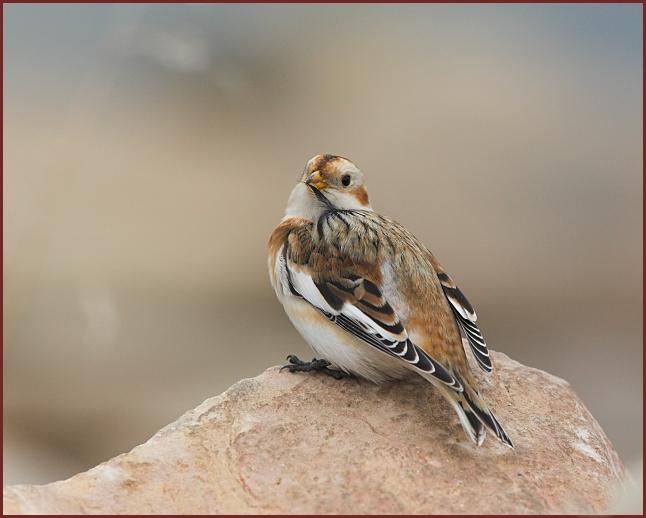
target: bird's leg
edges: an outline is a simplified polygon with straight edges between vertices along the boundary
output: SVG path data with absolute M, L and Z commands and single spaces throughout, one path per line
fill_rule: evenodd
M 353 376 L 345 371 L 327 368 L 332 364 L 330 362 L 324 359 L 318 359 L 314 358 L 309 362 L 304 362 L 294 355 L 288 355 L 287 357 L 288 363 L 282 366 L 280 370 L 286 369 L 290 372 L 309 372 L 316 371 L 324 373 L 338 380 L 345 378 L 352 378 Z

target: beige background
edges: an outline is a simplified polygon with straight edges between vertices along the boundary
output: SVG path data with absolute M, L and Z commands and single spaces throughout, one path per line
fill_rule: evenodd
M 374 208 L 410 227 L 433 250 L 477 307 L 482 328 L 492 348 L 569 380 L 608 433 L 625 462 L 638 467 L 642 451 L 642 6 L 441 6 L 213 6 L 188 5 L 8 6 L 4 10 L 4 483 L 45 482 L 63 478 L 137 445 L 178 415 L 242 377 L 253 376 L 291 353 L 311 356 L 275 300 L 266 273 L 265 243 L 307 158 L 320 152 L 351 157 L 365 173 Z

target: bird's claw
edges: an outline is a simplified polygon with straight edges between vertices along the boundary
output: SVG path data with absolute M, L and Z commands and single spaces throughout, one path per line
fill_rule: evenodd
M 294 355 L 288 355 L 287 358 L 288 363 L 280 367 L 280 371 L 287 369 L 290 373 L 299 372 L 308 372 L 317 371 L 328 375 L 338 380 L 345 378 L 350 378 L 354 376 L 341 370 L 327 368 L 332 364 L 330 362 L 324 359 L 318 359 L 314 358 L 309 362 L 304 362 Z

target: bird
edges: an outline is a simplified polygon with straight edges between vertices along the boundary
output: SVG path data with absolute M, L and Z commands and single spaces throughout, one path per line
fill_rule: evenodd
M 482 445 L 488 430 L 506 446 L 513 448 L 513 443 L 480 394 L 466 354 L 468 347 L 482 371 L 491 373 L 493 366 L 487 344 L 477 324 L 476 312 L 466 297 L 428 248 L 402 225 L 374 211 L 371 206 L 363 174 L 351 160 L 338 155 L 320 154 L 308 160 L 300 178 L 290 193 L 283 218 L 273 231 L 268 241 L 268 266 L 271 283 L 290 321 L 317 356 L 310 363 L 290 354 L 284 367 L 291 372 L 322 372 L 336 378 L 359 377 L 378 383 L 419 375 L 429 381 L 454 409 L 467 437 L 478 446 Z

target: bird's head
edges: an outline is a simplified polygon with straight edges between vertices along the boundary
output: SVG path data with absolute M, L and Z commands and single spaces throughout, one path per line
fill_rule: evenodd
M 286 216 L 297 216 L 315 219 L 327 210 L 371 210 L 367 193 L 364 182 L 363 175 L 351 161 L 343 157 L 326 154 L 315 156 L 308 161 L 299 182 L 294 188 L 289 198 Z

